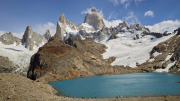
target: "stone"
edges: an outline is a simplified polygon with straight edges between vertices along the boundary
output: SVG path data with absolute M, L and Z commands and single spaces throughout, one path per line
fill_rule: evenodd
M 18 37 L 12 36 L 14 35 L 10 32 L 8 33 L 4 33 L 4 34 L 0 36 L 0 40 L 3 44 L 8 45 L 14 44 L 18 45 L 22 42 L 21 41 Z
M 94 7 L 90 9 L 92 10 L 85 15 L 84 23 L 89 23 L 87 24 L 92 25 L 95 29 L 96 30 L 100 29 L 104 27 L 105 27 L 105 25 L 102 17 L 97 11 L 95 7 Z
M 51 35 L 49 29 L 47 29 L 46 33 L 43 35 L 47 40 L 48 41 L 51 37 Z
M 65 27 L 66 29 L 66 25 L 65 16 L 63 12 L 60 16 L 59 21 L 58 19 L 56 30 L 56 34 L 54 35 L 58 36 L 61 40 L 64 40 L 64 35 L 66 32 Z

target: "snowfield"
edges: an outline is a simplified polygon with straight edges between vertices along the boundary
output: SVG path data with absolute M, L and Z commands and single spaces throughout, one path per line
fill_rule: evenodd
M 33 51 L 29 51 L 27 48 L 26 49 L 24 45 L 20 45 L 16 46 L 16 43 L 15 43 L 11 45 L 5 45 L 1 43 L 3 42 L 0 42 L 0 56 L 6 57 L 10 58 L 9 59 L 14 65 L 19 67 L 18 70 L 15 71 L 18 72 L 16 71 L 20 72 L 22 71 L 23 73 L 23 69 L 27 69 L 29 65 L 30 61 L 32 55 L 38 51 L 39 47 L 34 48 L 34 50 Z
M 172 34 L 168 36 L 164 36 L 160 38 L 156 38 L 156 37 L 151 35 L 147 35 L 137 40 L 132 39 L 138 34 L 142 33 L 142 31 L 138 31 L 134 30 L 134 33 L 131 33 L 127 31 L 123 33 L 119 33 L 117 36 L 119 37 L 117 39 L 109 40 L 108 42 L 102 41 L 101 43 L 105 44 L 108 48 L 104 54 L 102 54 L 104 59 L 106 59 L 115 55 L 116 59 L 111 65 L 120 65 L 129 66 L 133 68 L 137 67 L 136 65 L 137 61 L 140 65 L 141 64 L 147 61 L 147 60 L 152 61 L 153 61 L 153 59 L 149 60 L 150 58 L 150 53 L 154 46 L 158 45 L 159 43 L 164 41 L 175 35 L 172 32 Z M 162 53 L 155 53 L 156 56 Z M 150 39 L 154 38 L 153 39 L 153 40 Z

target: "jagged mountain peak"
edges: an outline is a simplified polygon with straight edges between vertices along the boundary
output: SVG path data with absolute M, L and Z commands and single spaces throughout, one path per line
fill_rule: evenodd
M 98 13 L 95 7 L 94 7 L 90 9 L 92 10 L 85 15 L 84 23 L 87 23 L 92 26 L 97 30 L 102 28 L 106 26 L 105 25 L 102 17 L 101 14 Z
M 51 36 L 49 29 L 48 28 L 46 32 L 43 36 L 48 40 L 52 37 Z
M 60 16 L 59 21 L 64 24 L 66 23 L 65 18 L 65 16 L 63 12 Z
M 97 9 L 94 7 L 92 7 L 91 10 L 93 12 L 97 12 Z

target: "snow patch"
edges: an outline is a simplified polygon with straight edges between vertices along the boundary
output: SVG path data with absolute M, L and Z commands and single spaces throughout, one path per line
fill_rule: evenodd
M 164 69 L 157 69 L 153 72 L 169 72 L 169 69 L 177 62 L 175 61 L 172 63 L 168 64 L 168 66 Z
M 163 54 L 161 53 L 156 52 L 152 54 L 154 54 L 154 57 L 158 57 L 156 56 Z
M 23 46 L 25 45 L 20 45 L 16 46 L 16 43 L 15 43 L 11 45 L 5 45 L 1 43 L 3 42 L 0 42 L 0 56 L 7 57 L 8 57 L 11 62 L 16 66 L 17 66 L 22 69 L 24 68 L 28 68 L 30 61 L 31 56 L 38 51 L 38 47 L 34 48 L 34 49 L 33 51 L 29 51 L 28 49 Z M 19 68 L 17 71 L 20 70 Z

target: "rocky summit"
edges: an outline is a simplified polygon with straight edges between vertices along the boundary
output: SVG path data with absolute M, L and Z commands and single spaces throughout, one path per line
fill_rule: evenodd
M 40 35 L 35 32 L 33 32 L 31 25 L 28 25 L 26 28 L 25 32 L 22 39 L 22 44 L 24 44 L 27 49 L 32 50 L 36 47 L 40 47 L 41 46 L 48 41 L 45 39 L 46 38 Z
M 48 41 L 51 37 L 51 35 L 49 29 L 47 29 L 46 33 L 43 35 L 47 40 Z
M 102 17 L 97 11 L 95 7 L 91 8 L 91 9 L 85 16 L 84 23 L 88 23 L 88 24 L 93 26 L 95 29 L 96 30 L 100 29 L 104 27 L 105 27 L 105 25 Z
M 21 44 L 21 40 L 17 37 L 13 36 L 14 35 L 10 32 L 8 33 L 4 33 L 4 34 L 0 36 L 0 42 L 1 42 L 6 45 L 10 45 L 14 44 L 18 45 Z
M 64 34 L 66 34 L 66 29 L 65 31 L 66 25 L 65 17 L 64 13 L 62 14 L 61 14 L 59 19 L 57 23 L 56 32 L 56 34 L 55 35 L 59 37 L 60 38 L 62 39 L 60 40 L 64 40 Z

